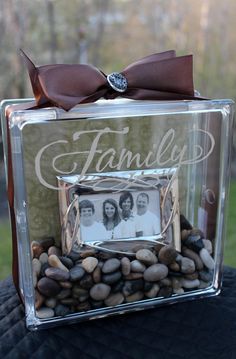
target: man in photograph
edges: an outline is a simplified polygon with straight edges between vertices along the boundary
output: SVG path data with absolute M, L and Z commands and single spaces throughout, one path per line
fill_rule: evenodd
M 160 232 L 160 218 L 157 217 L 153 212 L 149 211 L 148 207 L 149 205 L 149 197 L 147 193 L 141 192 L 137 197 L 136 204 L 137 212 L 135 216 L 135 221 L 136 235 L 137 237 L 142 236 L 150 236 L 161 233 Z
M 95 214 L 95 210 L 94 205 L 91 201 L 87 200 L 83 200 L 79 203 L 80 221 L 80 231 L 81 239 L 83 242 L 87 242 L 97 240 L 104 240 L 106 233 L 105 226 L 104 228 L 103 224 L 96 221 L 94 216 Z

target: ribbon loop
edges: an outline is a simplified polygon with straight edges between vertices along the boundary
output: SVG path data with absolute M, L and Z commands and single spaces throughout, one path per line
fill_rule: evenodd
M 101 71 L 93 66 L 84 64 L 72 65 L 59 64 L 36 67 L 26 54 L 21 50 L 24 61 L 28 69 L 32 87 L 36 101 L 38 107 L 55 106 L 62 108 L 67 111 L 79 104 L 97 101 L 101 97 L 108 99 L 113 99 L 119 96 L 132 99 L 141 100 L 200 100 L 205 98 L 194 95 L 192 55 L 176 57 L 174 50 L 168 51 L 162 53 L 150 55 L 131 64 L 120 73 L 114 72 L 107 76 Z

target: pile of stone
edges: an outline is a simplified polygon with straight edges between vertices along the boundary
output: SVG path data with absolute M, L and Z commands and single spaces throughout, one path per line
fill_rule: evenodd
M 53 238 L 46 238 L 39 241 L 35 241 L 31 243 L 32 255 L 33 279 L 35 290 L 35 305 L 38 318 L 46 318 L 58 316 L 64 316 L 72 313 L 85 311 L 144 300 L 181 295 L 186 292 L 209 287 L 212 282 L 214 266 L 214 260 L 212 256 L 212 244 L 210 240 L 205 239 L 201 231 L 188 226 L 181 231 L 182 247 L 180 254 L 171 246 L 158 243 L 152 247 L 137 246 L 136 250 L 133 255 L 110 253 L 102 250 L 89 248 L 82 248 L 80 253 L 72 253 L 67 256 L 62 256 L 61 250 L 55 244 Z

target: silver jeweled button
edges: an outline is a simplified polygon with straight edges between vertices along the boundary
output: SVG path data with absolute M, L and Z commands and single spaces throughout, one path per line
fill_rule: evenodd
M 120 73 L 116 72 L 113 72 L 107 76 L 107 80 L 109 84 L 115 91 L 120 92 L 122 93 L 126 91 L 128 84 L 126 79 L 124 75 Z

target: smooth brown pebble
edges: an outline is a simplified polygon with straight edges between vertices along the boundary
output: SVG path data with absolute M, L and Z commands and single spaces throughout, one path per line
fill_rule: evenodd
M 123 303 L 124 299 L 124 298 L 123 294 L 118 292 L 119 293 L 111 294 L 105 299 L 105 302 L 104 300 L 105 305 L 110 306 L 115 306 L 120 304 Z
M 155 298 L 157 295 L 160 289 L 159 285 L 158 284 L 154 284 L 150 290 L 146 292 L 145 291 L 145 296 L 151 299 L 151 298 Z
M 185 274 L 184 277 L 186 279 L 193 280 L 198 279 L 199 275 L 197 271 L 196 272 L 189 274 Z
M 162 264 L 154 264 L 149 267 L 148 267 L 144 273 L 144 279 L 151 282 L 158 281 L 167 277 L 168 273 L 168 269 L 166 265 Z
M 131 267 L 130 261 L 128 257 L 123 257 L 121 260 L 121 270 L 123 275 L 128 275 L 130 273 Z
M 40 293 L 48 297 L 53 297 L 57 295 L 60 292 L 61 288 L 57 282 L 51 278 L 43 277 L 38 281 L 37 286 Z
M 65 281 L 69 280 L 70 276 L 68 271 L 67 273 L 66 271 L 59 268 L 54 267 L 50 267 L 45 270 L 45 275 L 48 277 L 57 281 Z
M 58 257 L 62 255 L 61 250 L 61 249 L 55 246 L 51 246 L 50 248 L 49 246 L 48 252 L 48 256 L 55 255 Z
M 183 229 L 181 232 L 181 240 L 183 241 L 187 239 L 190 234 L 191 230 L 189 230 Z
M 83 258 L 82 264 L 81 264 L 83 268 L 84 268 L 87 273 L 92 273 L 96 267 L 98 263 L 98 259 L 94 257 L 88 257 L 84 259 Z
M 204 265 L 200 257 L 197 253 L 192 250 L 185 247 L 183 247 L 182 250 L 183 255 L 193 260 L 195 264 L 197 270 L 201 271 L 203 269 Z
M 39 258 L 41 254 L 44 251 L 41 245 L 36 241 L 32 241 L 31 243 L 31 247 L 32 257 L 37 258 Z
M 95 255 L 96 251 L 95 249 L 89 249 L 87 250 L 81 251 L 80 253 L 80 257 L 83 258 L 90 257 Z
M 43 305 L 45 298 L 43 295 L 36 290 L 35 291 L 35 309 L 37 310 Z
M 64 266 L 57 256 L 58 255 L 53 254 L 48 257 L 48 261 L 49 265 L 53 267 L 58 268 L 67 272 L 69 272 L 68 268 Z
M 169 265 L 170 270 L 175 272 L 179 272 L 180 270 L 180 265 L 176 262 L 172 263 Z
M 140 249 L 136 254 L 136 259 L 137 259 L 144 263 L 148 265 L 151 265 L 157 263 L 158 259 L 157 258 L 150 250 L 146 249 Z
M 159 252 L 158 256 L 158 260 L 162 263 L 168 265 L 174 262 L 177 256 L 177 252 L 173 246 L 169 245 L 165 245 L 167 246 L 162 247 Z
M 98 283 L 101 282 L 101 269 L 98 265 L 93 272 L 92 275 L 94 283 Z
M 72 283 L 69 281 L 59 281 L 60 286 L 63 288 L 68 289 L 72 288 Z
M 126 297 L 126 302 L 132 302 L 142 300 L 144 296 L 144 293 L 142 291 L 138 291 Z
M 97 301 L 105 300 L 109 295 L 111 290 L 111 287 L 109 285 L 102 283 L 97 283 L 99 284 L 95 284 L 90 290 L 90 294 L 91 298 Z
M 131 273 L 123 277 L 127 280 L 131 280 L 143 278 L 143 273 L 138 273 L 132 272 L 134 273 Z

